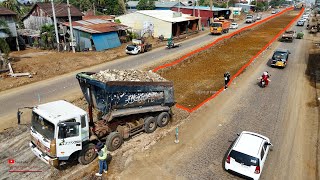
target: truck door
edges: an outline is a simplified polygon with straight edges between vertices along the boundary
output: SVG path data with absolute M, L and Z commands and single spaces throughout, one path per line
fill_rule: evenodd
M 76 122 L 76 119 L 72 119 L 62 122 L 61 121 L 58 125 L 58 129 L 57 148 L 57 157 L 61 160 L 68 160 L 71 155 L 75 152 L 82 149 L 81 129 L 80 122 Z

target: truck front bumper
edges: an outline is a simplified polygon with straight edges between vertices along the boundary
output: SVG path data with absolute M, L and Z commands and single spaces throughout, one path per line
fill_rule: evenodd
M 30 141 L 29 145 L 33 153 L 44 162 L 47 164 L 52 165 L 50 166 L 58 167 L 59 163 L 59 160 L 56 158 L 52 158 L 47 155 L 40 150 L 31 142 Z

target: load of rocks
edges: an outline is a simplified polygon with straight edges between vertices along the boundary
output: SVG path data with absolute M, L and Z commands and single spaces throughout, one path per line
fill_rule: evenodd
M 106 69 L 108 70 L 101 71 L 92 75 L 90 77 L 103 82 L 114 81 L 131 81 L 150 82 L 159 82 L 168 81 L 159 75 L 151 71 L 131 70 L 119 70 L 115 69 L 111 70 L 112 69 Z

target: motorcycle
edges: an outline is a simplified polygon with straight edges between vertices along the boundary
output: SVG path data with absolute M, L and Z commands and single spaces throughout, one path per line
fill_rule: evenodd
M 179 47 L 182 45 L 180 44 L 174 44 L 174 41 L 170 39 L 169 38 L 166 48 L 169 49 Z
M 263 78 L 263 76 L 262 76 L 258 78 L 259 82 L 259 85 L 261 88 L 265 88 L 267 86 L 266 81 L 267 79 L 268 82 L 272 81 L 268 78 Z M 269 77 L 272 75 L 268 75 Z

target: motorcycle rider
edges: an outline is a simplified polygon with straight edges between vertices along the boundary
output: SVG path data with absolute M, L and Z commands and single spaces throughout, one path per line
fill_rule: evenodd
M 264 73 L 263 71 L 262 77 L 262 81 L 263 79 L 265 83 L 265 87 L 266 85 L 267 87 L 270 80 L 269 78 L 270 76 L 268 72 L 269 71 L 265 71 Z

